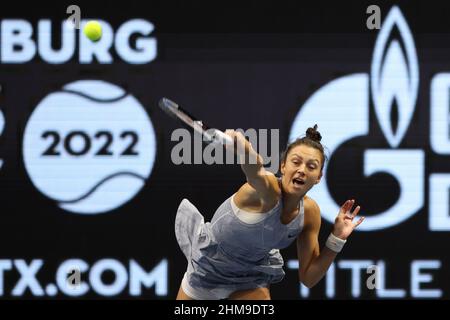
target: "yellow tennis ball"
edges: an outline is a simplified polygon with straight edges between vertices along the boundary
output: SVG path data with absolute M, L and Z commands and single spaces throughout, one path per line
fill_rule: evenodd
M 100 23 L 97 21 L 92 20 L 92 21 L 87 22 L 84 28 L 84 33 L 89 39 L 93 41 L 97 41 L 101 38 L 102 34 L 102 29 Z

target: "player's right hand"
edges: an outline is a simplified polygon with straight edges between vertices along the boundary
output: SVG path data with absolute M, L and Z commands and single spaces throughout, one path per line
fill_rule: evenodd
M 226 146 L 226 148 L 231 148 L 231 147 L 239 154 L 245 154 L 245 153 L 248 149 L 248 142 L 243 134 L 239 131 L 233 130 L 231 129 L 227 129 L 224 133 L 231 137 L 233 141 L 234 141 L 233 146 Z

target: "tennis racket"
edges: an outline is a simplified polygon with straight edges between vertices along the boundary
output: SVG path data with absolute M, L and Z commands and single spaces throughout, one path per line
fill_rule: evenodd
M 161 98 L 158 104 L 160 108 L 166 112 L 170 116 L 181 122 L 184 125 L 192 129 L 203 136 L 203 140 L 207 143 L 219 143 L 223 145 L 233 145 L 233 141 L 232 138 L 223 132 L 217 129 L 212 128 L 208 128 L 202 121 L 198 120 L 187 112 L 174 102 L 166 98 Z

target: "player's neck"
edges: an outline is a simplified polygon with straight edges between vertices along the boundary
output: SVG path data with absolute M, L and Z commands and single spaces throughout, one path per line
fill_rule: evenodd
M 298 208 L 301 200 L 304 196 L 305 195 L 301 195 L 299 196 L 295 195 L 283 194 L 283 206 L 286 211 L 292 211 Z
M 278 180 L 278 181 L 281 192 L 282 201 L 284 210 L 288 211 L 292 211 L 299 207 L 300 200 L 304 197 L 306 193 L 304 194 L 296 195 L 290 194 L 285 192 L 281 179 Z

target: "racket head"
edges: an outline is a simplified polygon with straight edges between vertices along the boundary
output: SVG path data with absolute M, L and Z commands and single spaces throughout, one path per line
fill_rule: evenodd
M 160 99 L 158 104 L 160 108 L 166 112 L 170 116 L 180 122 L 189 129 L 192 129 L 203 136 L 205 142 L 208 143 L 233 144 L 233 140 L 229 136 L 217 129 L 209 129 L 203 122 L 198 120 L 190 114 L 185 110 L 181 108 L 178 104 L 171 100 L 164 97 Z
M 205 137 L 207 143 L 212 142 L 213 139 L 207 131 L 209 129 L 203 122 L 198 120 L 193 116 L 183 109 L 175 102 L 167 98 L 161 98 L 158 104 L 160 108 L 170 116 L 179 122 L 187 128 L 191 129 Z

